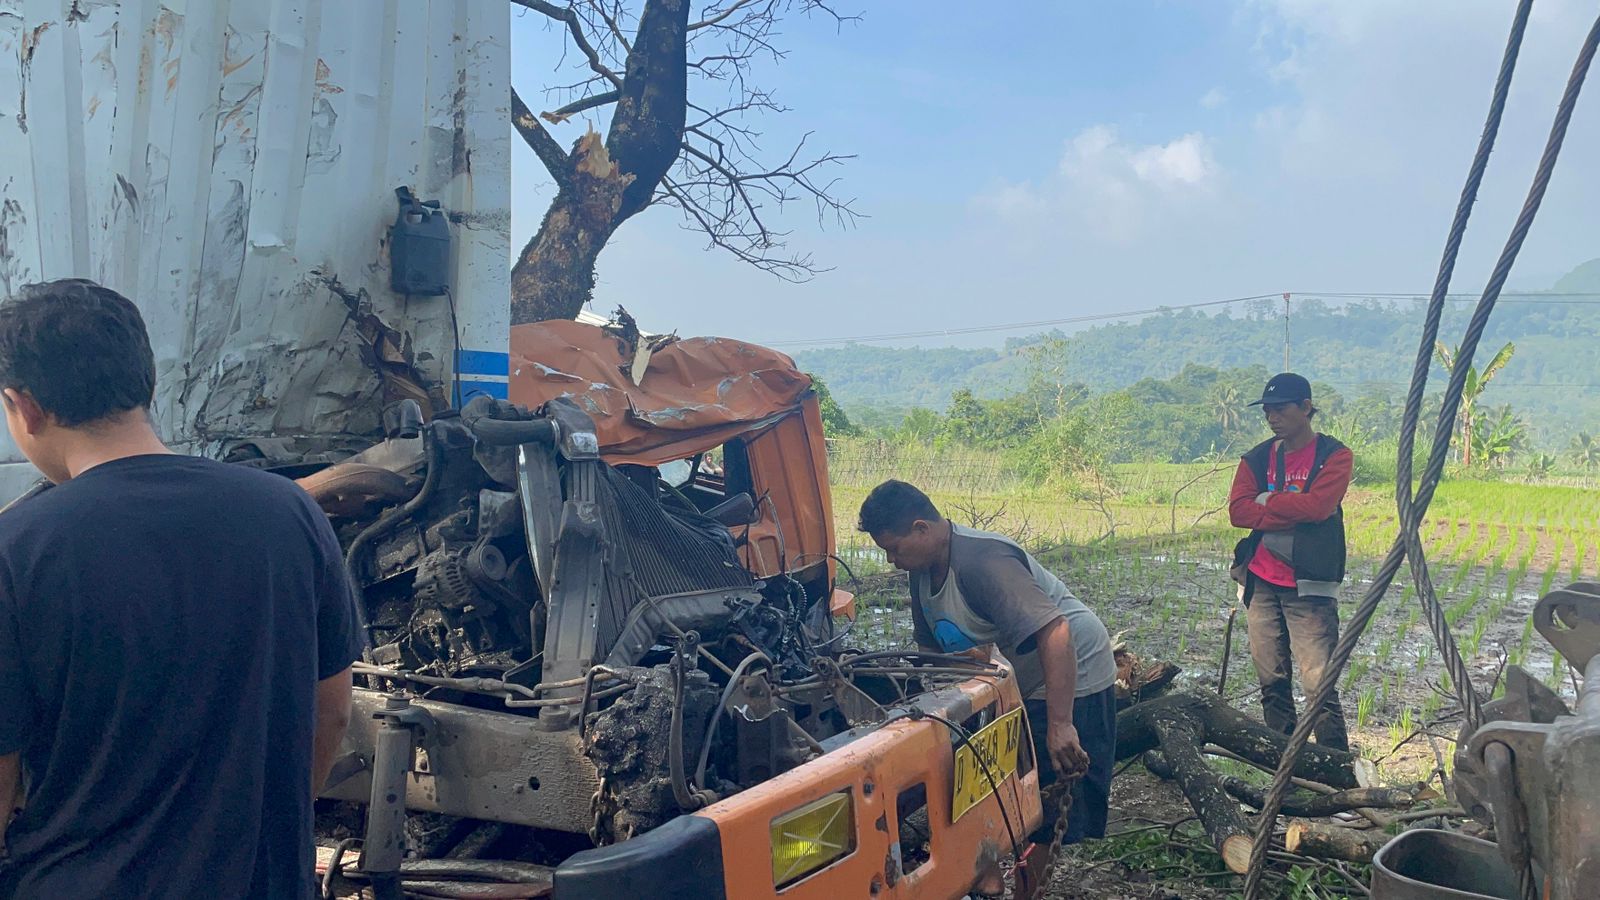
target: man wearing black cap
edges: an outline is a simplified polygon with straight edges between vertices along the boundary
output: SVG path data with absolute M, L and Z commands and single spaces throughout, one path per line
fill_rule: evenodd
M 1252 448 L 1241 460 L 1229 498 L 1231 524 L 1251 531 L 1236 547 L 1231 571 L 1246 605 L 1251 651 L 1262 689 L 1265 724 L 1284 733 L 1292 732 L 1297 720 L 1291 685 L 1291 661 L 1298 660 L 1303 687 L 1309 694 L 1319 682 L 1338 637 L 1337 591 L 1344 578 L 1346 551 L 1341 504 L 1349 484 L 1354 459 L 1350 450 L 1333 438 L 1316 432 L 1311 423 L 1316 413 L 1308 380 L 1298 374 L 1284 373 L 1270 378 L 1259 401 L 1274 437 Z M 1314 736 L 1320 745 L 1348 750 L 1348 737 L 1338 694 L 1334 692 Z

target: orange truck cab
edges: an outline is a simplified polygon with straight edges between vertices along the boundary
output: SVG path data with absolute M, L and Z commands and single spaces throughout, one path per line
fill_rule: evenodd
M 815 759 L 623 842 L 574 855 L 555 870 L 557 899 L 602 897 L 791 898 L 885 897 L 961 897 L 1037 826 L 1041 813 L 1031 748 L 1015 680 L 1004 670 L 992 677 L 976 677 L 884 706 L 882 721 L 846 730 L 821 742 Z M 854 616 L 853 599 L 833 586 L 835 534 L 819 405 L 809 379 L 782 353 L 720 337 L 662 341 L 564 320 L 513 328 L 511 400 L 532 409 L 557 398 L 573 400 L 594 419 L 603 457 L 612 465 L 665 471 L 677 466 L 676 488 L 707 511 L 747 494 L 736 528 L 745 565 L 761 578 L 792 575 L 814 596 L 828 596 L 833 614 Z M 961 733 L 998 736 L 986 775 Z

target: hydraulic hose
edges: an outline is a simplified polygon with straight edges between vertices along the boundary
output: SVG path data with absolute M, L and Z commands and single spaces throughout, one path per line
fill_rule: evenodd
M 685 774 L 684 749 L 684 727 L 683 718 L 684 696 L 683 686 L 684 678 L 683 662 L 680 655 L 675 655 L 671 665 L 673 688 L 673 706 L 669 731 L 669 772 L 675 801 L 684 812 L 691 812 L 707 805 L 711 801 L 709 793 L 690 787 Z
M 431 422 L 423 432 L 424 452 L 426 468 L 424 482 L 416 495 L 404 505 L 392 509 L 358 534 L 347 550 L 345 562 L 354 598 L 358 625 L 365 649 L 365 655 L 369 657 L 373 646 L 371 627 L 366 620 L 361 569 L 366 560 L 366 555 L 377 538 L 399 522 L 413 514 L 431 499 L 439 480 L 439 471 L 442 466 L 442 454 L 435 425 Z
M 722 693 L 708 725 L 695 770 L 693 784 L 699 786 L 705 785 L 705 773 L 708 762 L 710 749 L 716 734 L 721 717 L 739 680 L 753 663 L 764 662 L 769 669 L 773 666 L 771 659 L 758 651 L 747 655 L 735 668 Z

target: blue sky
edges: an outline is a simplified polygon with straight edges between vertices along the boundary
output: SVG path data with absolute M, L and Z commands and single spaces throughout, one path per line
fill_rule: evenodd
M 1116 2 L 845 2 L 859 22 L 790 16 L 777 39 L 787 58 L 760 68 L 759 81 L 793 111 L 759 120 L 767 153 L 780 158 L 807 131 L 813 146 L 857 156 L 838 168 L 839 187 L 865 216 L 854 227 L 820 226 L 808 206 L 782 217 L 790 247 L 833 269 L 804 284 L 787 284 L 713 249 L 671 208 L 651 209 L 624 224 L 598 261 L 597 312 L 623 304 L 651 329 L 773 342 L 1038 320 L 1279 291 L 1426 291 L 1479 132 L 1514 5 L 1510 0 L 1120 0 Z M 1480 289 L 1522 201 L 1574 54 L 1596 8 L 1579 0 L 1536 0 L 1508 110 L 1454 285 L 1459 291 Z M 1600 84 L 1590 79 L 1549 196 L 1512 277 L 1513 286 L 1541 288 L 1600 250 Z M 577 79 L 559 64 L 564 36 L 535 14 L 513 14 L 513 82 L 536 111 L 561 105 L 541 89 Z M 513 250 L 532 236 L 553 192 L 546 172 L 518 139 L 513 157 Z M 923 344 L 1000 342 L 1005 333 L 923 340 Z M 587 125 L 581 116 L 554 131 L 569 147 Z M 604 111 L 588 121 L 604 132 Z

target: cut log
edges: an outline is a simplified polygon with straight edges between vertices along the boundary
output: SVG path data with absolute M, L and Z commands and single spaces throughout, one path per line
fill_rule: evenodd
M 1417 799 L 1410 791 L 1392 788 L 1354 788 L 1325 795 L 1314 794 L 1307 791 L 1296 791 L 1285 797 L 1280 810 L 1283 815 L 1310 818 L 1320 818 L 1363 808 L 1404 809 L 1412 806 Z M 1237 776 L 1221 775 L 1219 781 L 1224 790 L 1237 801 L 1258 810 L 1264 806 L 1266 790 Z M 1147 770 L 1159 777 L 1171 780 L 1174 776 L 1171 765 L 1159 751 L 1150 751 L 1144 755 L 1143 762 Z
M 1199 723 L 1188 717 L 1175 716 L 1156 718 L 1151 724 L 1163 748 L 1174 779 L 1192 808 L 1196 811 L 1208 836 L 1230 870 L 1241 875 L 1248 870 L 1252 841 L 1252 830 L 1221 784 L 1220 778 L 1206 763 L 1199 749 L 1203 741 L 1198 731 Z
M 1378 835 L 1371 832 L 1329 825 L 1298 819 L 1289 821 L 1285 838 L 1285 848 L 1291 853 L 1314 858 L 1339 860 L 1360 863 L 1370 863 L 1374 855 L 1389 839 L 1389 835 Z
M 1287 738 L 1227 706 L 1218 695 L 1200 691 L 1179 692 L 1138 704 L 1117 714 L 1117 759 L 1125 759 L 1159 749 L 1162 757 L 1157 764 L 1166 768 L 1198 816 L 1210 840 L 1231 872 L 1246 874 L 1255 830 L 1240 810 L 1236 794 L 1248 792 L 1258 808 L 1264 799 L 1253 786 L 1234 778 L 1232 784 L 1208 765 L 1204 752 L 1207 742 L 1218 745 L 1253 765 L 1275 768 L 1284 753 Z M 1361 788 L 1357 757 L 1351 753 L 1308 745 L 1297 759 L 1293 775 L 1346 791 Z M 1325 799 L 1305 797 L 1302 803 Z M 1365 802 L 1373 798 L 1365 796 L 1354 802 Z
M 1182 691 L 1137 704 L 1117 714 L 1117 760 L 1123 760 L 1157 748 L 1161 742 L 1154 727 L 1156 721 L 1177 718 L 1198 723 L 1200 743 L 1210 742 L 1225 748 L 1254 764 L 1271 769 L 1276 768 L 1286 747 L 1287 737 L 1231 708 L 1217 695 L 1202 691 Z M 1296 762 L 1294 775 L 1339 789 L 1362 787 L 1357 774 L 1359 757 L 1351 753 L 1308 744 Z

